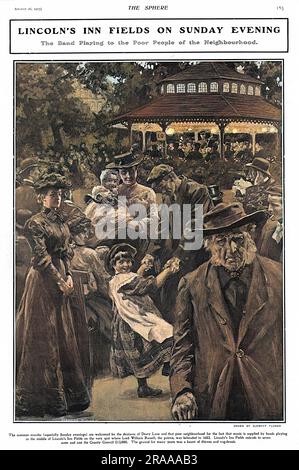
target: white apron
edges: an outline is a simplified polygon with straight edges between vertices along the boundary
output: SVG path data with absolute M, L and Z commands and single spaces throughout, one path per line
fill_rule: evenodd
M 154 340 L 161 344 L 166 339 L 173 336 L 173 326 L 161 318 L 161 314 L 154 304 L 152 300 L 148 294 L 139 295 L 126 292 L 119 292 L 119 289 L 123 286 L 132 282 L 132 280 L 136 278 L 142 284 L 147 282 L 147 280 L 138 274 L 130 272 L 131 273 L 116 274 L 109 283 L 110 295 L 120 316 L 132 329 L 134 331 L 142 336 L 146 340 L 150 342 Z

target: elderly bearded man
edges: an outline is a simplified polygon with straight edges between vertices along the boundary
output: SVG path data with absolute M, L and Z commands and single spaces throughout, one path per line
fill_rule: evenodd
M 256 254 L 256 248 L 250 234 L 250 224 L 260 222 L 265 214 L 261 210 L 246 216 L 241 203 L 225 204 L 221 203 L 204 216 L 205 247 L 211 252 L 211 259 L 181 279 L 176 307 L 176 322 L 174 330 L 174 346 L 172 355 L 170 380 L 173 403 L 172 411 L 174 419 L 181 420 L 189 419 L 212 420 L 281 420 L 283 416 L 282 407 L 282 339 L 283 317 L 282 294 L 282 269 L 279 263 Z

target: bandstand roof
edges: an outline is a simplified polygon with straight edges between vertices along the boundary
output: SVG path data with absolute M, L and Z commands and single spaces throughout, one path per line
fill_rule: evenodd
M 128 112 L 115 118 L 108 123 L 115 124 L 121 122 L 125 122 L 129 120 L 133 122 L 151 122 L 163 120 L 175 121 L 177 122 L 183 120 L 198 121 L 223 119 L 229 121 L 233 120 L 266 121 L 281 121 L 281 110 L 264 99 L 260 97 L 242 95 L 214 94 L 184 94 L 162 95 L 145 105 Z
M 277 122 L 281 120 L 281 109 L 266 101 L 260 94 L 262 81 L 245 74 L 236 71 L 223 62 L 201 62 L 163 80 L 160 86 L 160 95 L 145 105 L 127 112 L 112 119 L 108 124 L 113 124 L 131 122 L 151 122 L 164 123 L 186 121 L 221 121 L 225 122 L 238 121 L 261 122 Z M 224 85 L 229 87 L 224 93 Z M 216 85 L 216 89 L 211 89 L 212 85 Z M 201 85 L 205 86 L 204 90 L 200 89 Z M 172 91 L 168 91 L 168 87 L 172 87 Z M 188 86 L 193 86 L 189 91 Z M 258 94 L 253 91 L 258 90 Z
M 244 81 L 256 84 L 262 84 L 262 81 L 244 73 L 240 73 L 229 67 L 226 63 L 222 62 L 203 62 L 188 68 L 176 74 L 167 77 L 163 79 L 161 83 L 166 82 L 190 80 L 194 80 L 221 79 L 231 79 L 240 81 Z

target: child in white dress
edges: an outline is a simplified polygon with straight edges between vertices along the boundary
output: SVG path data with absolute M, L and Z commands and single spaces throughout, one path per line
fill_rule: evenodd
M 112 324 L 111 368 L 114 376 L 122 378 L 133 374 L 136 378 L 138 383 L 137 393 L 139 397 L 150 397 L 160 395 L 163 390 L 150 388 L 147 383 L 147 378 L 155 372 L 164 364 L 169 362 L 173 337 L 173 327 L 162 318 L 161 314 L 153 302 L 149 294 L 153 292 L 162 285 L 169 276 L 178 271 L 178 264 L 176 260 L 167 263 L 167 267 L 156 277 L 152 276 L 144 277 L 140 274 L 131 271 L 136 251 L 130 244 L 118 244 L 111 248 L 107 258 L 107 267 L 115 272 L 115 276 L 111 280 L 109 284 L 109 292 L 114 305 L 114 318 Z M 139 273 L 144 270 L 140 268 Z

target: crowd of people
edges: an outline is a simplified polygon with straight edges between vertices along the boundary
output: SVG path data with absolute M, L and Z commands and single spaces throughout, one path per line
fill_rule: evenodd
M 166 151 L 164 152 L 164 143 L 152 143 L 151 148 L 145 153 L 155 159 L 161 159 L 166 153 L 166 158 L 170 160 L 174 158 L 180 158 L 188 161 L 195 160 L 199 163 L 214 162 L 220 158 L 220 147 L 219 136 L 204 132 L 200 132 L 198 141 L 182 137 L 177 140 L 170 140 L 166 145 Z M 237 138 L 232 138 L 224 141 L 224 160 L 235 160 L 244 163 L 250 163 L 253 158 L 253 151 L 251 141 L 241 136 Z M 264 147 L 256 142 L 255 147 L 255 154 L 258 156 Z
M 18 173 L 16 196 L 16 297 L 17 317 L 16 414 L 20 420 L 24 416 L 60 416 L 84 411 L 90 406 L 93 378 L 104 369 L 102 362 L 106 361 L 111 375 L 121 378 L 132 375 L 136 378 L 137 398 L 159 397 L 163 390 L 149 386 L 148 378 L 162 367 L 162 375 L 169 376 L 173 419 L 266 420 L 282 419 L 282 273 L 283 237 L 282 188 L 272 177 L 269 161 L 260 157 L 244 159 L 244 175 L 235 179 L 230 201 L 224 201 L 216 181 L 210 187 L 178 173 L 169 156 L 167 161 L 147 167 L 147 157 L 132 149 L 97 168 L 85 146 L 76 147 L 71 146 L 67 155 L 59 159 L 60 167 L 44 163 L 45 158 L 26 160 Z M 168 207 L 175 204 L 180 208 L 181 236 L 176 238 L 172 217 L 167 224 L 167 237 L 162 236 L 163 214 L 157 204 L 158 200 Z M 83 185 L 82 168 L 86 168 L 95 177 L 81 207 L 72 200 L 72 190 Z M 188 230 L 196 225 L 200 207 L 203 214 L 203 246 L 188 250 Z M 138 219 L 138 237 L 136 235 L 135 205 L 144 209 Z M 150 227 L 158 227 L 158 236 L 152 237 Z M 190 208 L 188 219 L 184 216 L 184 205 Z M 199 151 L 194 144 L 189 153 Z M 142 185 L 139 181 L 139 174 L 143 175 Z
M 106 146 L 100 143 L 94 143 L 90 150 L 83 141 L 78 144 L 71 144 L 62 150 L 58 150 L 50 145 L 46 148 L 36 152 L 35 157 L 24 158 L 17 169 L 17 179 L 23 180 L 30 164 L 38 162 L 39 168 L 43 171 L 51 172 L 51 171 L 63 174 L 70 180 L 73 189 L 81 187 L 95 185 L 98 180 L 97 177 L 110 161 Z

